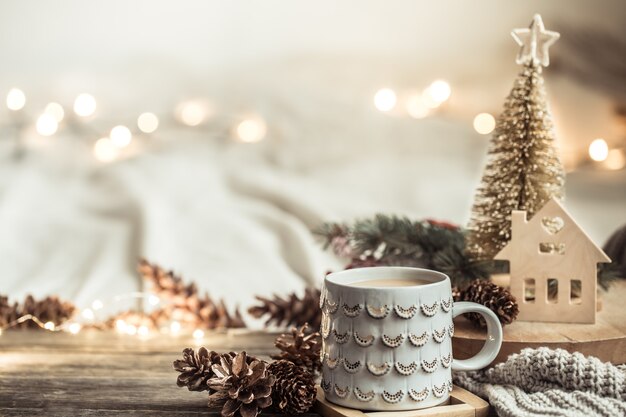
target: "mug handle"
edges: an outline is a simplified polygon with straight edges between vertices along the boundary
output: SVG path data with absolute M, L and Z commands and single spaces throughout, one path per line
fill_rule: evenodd
M 502 328 L 499 320 L 495 313 L 485 306 L 472 302 L 458 302 L 453 304 L 453 317 L 466 313 L 477 313 L 482 315 L 486 322 L 487 326 L 487 337 L 485 342 L 479 353 L 468 359 L 462 360 L 453 359 L 452 370 L 459 371 L 469 371 L 478 370 L 487 367 L 496 357 L 499 352 L 503 338 Z

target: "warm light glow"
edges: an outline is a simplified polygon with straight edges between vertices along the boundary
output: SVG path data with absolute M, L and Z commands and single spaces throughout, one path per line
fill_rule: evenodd
M 117 319 L 115 324 L 116 326 L 116 330 L 120 332 L 125 332 L 127 326 L 125 321 L 121 319 Z
M 82 316 L 87 320 L 93 320 L 95 316 L 93 310 L 87 308 L 83 310 L 82 311 Z
M 197 126 L 201 124 L 207 117 L 209 112 L 208 106 L 204 103 L 200 101 L 193 101 L 189 102 L 181 103 L 178 107 L 176 113 L 177 118 L 184 124 L 188 126 Z
M 604 139 L 598 138 L 591 142 L 588 150 L 590 158 L 595 161 L 603 161 L 607 159 L 609 151 L 607 143 Z
M 407 100 L 406 105 L 406 109 L 409 115 L 414 118 L 419 119 L 425 118 L 429 114 L 429 109 L 424 102 L 421 95 L 411 95 Z
M 204 336 L 204 331 L 200 329 L 195 329 L 192 335 L 195 339 L 202 339 Z
M 149 334 L 149 329 L 147 326 L 143 325 L 141 325 L 137 330 L 137 334 L 140 336 L 145 336 Z
M 3 332 L 3 331 L 0 327 L 0 336 L 2 336 Z
M 55 323 L 51 321 L 49 321 L 44 324 L 44 329 L 52 331 L 55 330 Z
M 8 93 L 6 99 L 6 104 L 9 109 L 14 111 L 21 110 L 25 106 L 26 100 L 25 93 L 21 90 L 16 88 L 12 88 Z
M 99 139 L 94 146 L 94 155 L 99 161 L 107 163 L 112 161 L 116 159 L 118 155 L 118 149 L 108 137 Z
M 50 136 L 56 133 L 58 127 L 58 123 L 54 116 L 45 113 L 38 117 L 36 124 L 36 130 L 40 135 L 45 136 Z
M 150 133 L 154 132 L 158 128 L 159 122 L 158 118 L 154 113 L 146 112 L 141 114 L 138 118 L 137 123 L 139 130 L 145 133 Z
M 397 101 L 397 97 L 395 92 L 391 89 L 387 88 L 384 88 L 377 91 L 374 97 L 374 104 L 376 108 L 380 111 L 385 112 L 392 110 L 396 105 Z
M 263 120 L 257 119 L 246 119 L 237 125 L 236 131 L 238 137 L 242 142 L 251 143 L 261 141 L 265 137 L 266 131 L 266 126 Z
M 69 325 L 68 329 L 70 333 L 75 334 L 79 333 L 79 332 L 81 329 L 81 325 L 78 323 L 73 323 Z
M 436 103 L 440 104 L 448 100 L 451 94 L 451 90 L 450 86 L 446 81 L 442 80 L 436 80 L 427 88 L 428 94 L 432 99 Z
M 129 335 L 135 335 L 137 332 L 137 328 L 135 325 L 131 324 L 127 324 L 125 327 L 125 333 Z
M 125 147 L 129 145 L 132 139 L 132 133 L 126 126 L 120 125 L 112 128 L 110 132 L 110 139 L 114 145 L 120 148 Z
M 56 122 L 60 122 L 64 119 L 65 112 L 63 108 L 60 104 L 54 102 L 50 102 L 46 107 L 44 111 L 45 114 L 48 114 L 55 118 Z
M 84 93 L 77 96 L 74 102 L 74 106 L 73 108 L 75 113 L 79 116 L 86 117 L 91 115 L 95 112 L 96 108 L 96 101 L 94 97 L 89 94 Z
M 623 150 L 619 149 L 613 149 L 608 152 L 608 155 L 604 163 L 607 168 L 611 170 L 620 170 L 626 166 L 626 156 Z
M 92 309 L 94 310 L 98 310 L 102 309 L 104 305 L 103 305 L 102 301 L 98 300 L 94 300 L 92 303 Z
M 170 332 L 174 334 L 177 334 L 181 329 L 181 325 L 179 322 L 175 321 L 173 321 L 170 325 Z
M 473 125 L 474 128 L 478 133 L 483 135 L 491 133 L 495 128 L 496 123 L 495 119 L 491 114 L 487 113 L 480 113 L 474 118 Z
M 150 305 L 156 306 L 160 301 L 159 297 L 158 297 L 155 295 L 151 295 L 148 297 L 148 301 Z

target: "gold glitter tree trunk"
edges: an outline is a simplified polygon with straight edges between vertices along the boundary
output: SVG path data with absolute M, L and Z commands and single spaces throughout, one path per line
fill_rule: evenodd
M 470 221 L 467 248 L 472 258 L 485 260 L 492 259 L 511 238 L 511 210 L 526 210 L 530 218 L 553 196 L 562 199 L 564 195 L 564 171 L 554 146 L 555 136 L 550 112 L 547 104 L 543 78 L 541 74 L 542 68 L 537 62 L 533 61 L 523 67 L 505 103 L 504 110 L 498 119 L 488 152 L 488 162 L 484 171 L 481 183 L 476 193 Z

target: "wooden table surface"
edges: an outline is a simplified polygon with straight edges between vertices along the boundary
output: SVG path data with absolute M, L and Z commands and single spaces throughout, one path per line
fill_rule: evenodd
M 274 351 L 273 344 L 275 335 L 262 333 L 207 333 L 204 340 L 196 341 L 188 335 L 175 337 L 163 335 L 141 338 L 134 336 L 121 335 L 111 332 L 83 331 L 77 335 L 39 331 L 5 331 L 0 337 L 0 416 L 129 416 L 219 416 L 219 411 L 209 411 L 206 405 L 207 392 L 192 392 L 176 386 L 177 372 L 172 369 L 172 361 L 180 357 L 183 348 L 203 345 L 216 351 L 245 350 L 251 354 L 268 358 L 269 353 Z M 313 412 L 304 416 L 318 416 Z M 274 414 L 263 412 L 267 417 Z

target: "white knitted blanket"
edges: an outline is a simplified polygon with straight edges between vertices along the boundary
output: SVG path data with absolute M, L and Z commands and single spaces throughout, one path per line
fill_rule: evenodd
M 455 383 L 488 400 L 500 417 L 527 417 L 544 416 L 591 417 L 596 416 L 611 417 L 626 416 L 626 367 L 604 363 L 594 357 L 586 357 L 579 353 L 572 353 L 559 349 L 538 348 L 540 349 L 524 349 L 521 353 L 512 355 L 506 361 L 487 370 L 472 372 L 455 372 L 454 377 Z

